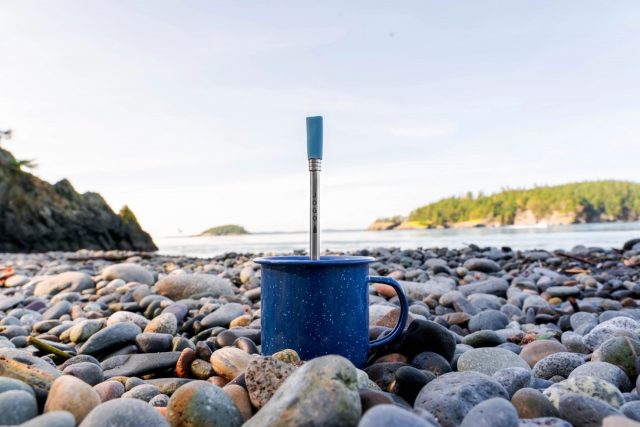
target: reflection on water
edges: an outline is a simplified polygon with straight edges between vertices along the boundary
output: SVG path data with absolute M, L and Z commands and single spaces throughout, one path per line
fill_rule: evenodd
M 433 247 L 462 247 L 468 244 L 474 243 L 480 246 L 507 246 L 517 249 L 570 249 L 576 245 L 597 246 L 606 248 L 619 247 L 627 240 L 640 236 L 640 222 L 631 223 L 610 223 L 555 226 L 544 228 L 484 228 L 428 230 L 380 231 L 328 231 L 321 233 L 321 250 L 344 251 L 377 247 L 399 247 L 405 249 Z M 162 254 L 208 257 L 231 251 L 246 253 L 289 253 L 297 249 L 308 249 L 308 234 L 304 232 L 295 233 L 274 233 L 237 236 L 187 237 L 163 237 L 155 239 Z

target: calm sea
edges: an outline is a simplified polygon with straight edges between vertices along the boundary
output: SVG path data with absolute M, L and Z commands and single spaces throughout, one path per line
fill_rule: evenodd
M 619 248 L 629 239 L 640 237 L 640 221 L 631 223 L 614 223 L 586 224 L 540 228 L 489 228 L 393 231 L 325 231 L 321 236 L 321 250 L 343 251 L 379 247 L 399 247 L 405 249 L 435 247 L 447 247 L 458 248 L 472 243 L 482 246 L 508 246 L 515 249 L 570 249 L 576 245 L 595 246 L 607 248 Z M 308 249 L 308 235 L 305 231 L 293 233 L 271 233 L 236 236 L 192 237 L 163 237 L 155 239 L 162 254 L 208 257 L 231 251 L 238 252 L 289 253 L 296 249 Z

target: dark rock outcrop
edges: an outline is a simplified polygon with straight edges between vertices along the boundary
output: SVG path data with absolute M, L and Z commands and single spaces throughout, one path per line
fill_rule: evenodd
M 52 185 L 22 170 L 20 163 L 7 151 L 0 148 L 0 252 L 74 251 L 84 249 L 153 251 L 158 250 L 149 234 L 142 230 L 131 211 L 125 207 L 118 216 L 98 193 L 89 192 L 80 195 L 66 178 Z

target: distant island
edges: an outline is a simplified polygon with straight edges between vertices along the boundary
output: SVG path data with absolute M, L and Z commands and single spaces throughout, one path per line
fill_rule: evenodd
M 226 224 L 228 225 L 223 225 L 210 228 L 206 230 L 199 234 L 199 236 L 214 236 L 237 235 L 244 235 L 249 233 L 245 228 L 239 225 L 231 224 Z
M 553 186 L 539 186 L 529 189 L 509 189 L 490 195 L 468 193 L 463 196 L 446 198 L 413 210 L 407 217 L 397 216 L 389 218 L 380 218 L 368 227 L 371 230 L 442 228 L 515 226 L 551 225 L 640 220 L 640 184 L 628 181 L 603 180 L 572 183 Z

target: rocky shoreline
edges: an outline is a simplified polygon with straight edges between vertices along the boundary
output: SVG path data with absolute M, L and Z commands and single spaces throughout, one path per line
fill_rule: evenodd
M 303 362 L 289 349 L 267 358 L 260 355 L 260 268 L 251 260 L 256 254 L 231 253 L 207 259 L 141 253 L 88 251 L 29 254 L 0 254 L 0 425 L 73 427 L 140 426 L 355 426 L 367 427 L 534 426 L 640 426 L 640 397 L 637 386 L 640 361 L 640 240 L 632 240 L 617 251 L 577 246 L 569 252 L 513 251 L 508 248 L 483 248 L 473 245 L 463 249 L 432 248 L 405 250 L 390 248 L 357 251 L 350 254 L 374 256 L 370 274 L 390 276 L 400 280 L 410 300 L 410 322 L 399 341 L 373 353 L 362 371 L 340 356 L 326 356 Z M 387 285 L 373 285 L 370 296 L 370 338 L 380 337 L 394 325 L 399 314 L 397 298 Z

